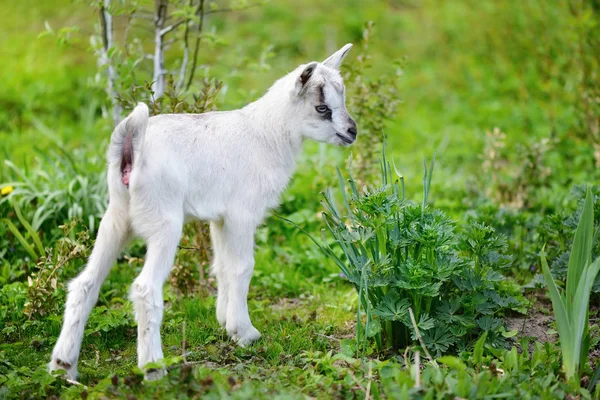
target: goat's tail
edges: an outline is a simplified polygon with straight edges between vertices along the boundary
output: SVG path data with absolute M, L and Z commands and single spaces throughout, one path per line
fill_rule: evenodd
M 107 154 L 108 162 L 110 166 L 114 166 L 119 165 L 121 175 L 121 179 L 124 185 L 128 187 L 129 183 L 130 174 L 133 168 L 135 158 L 139 157 L 143 145 L 149 117 L 149 110 L 146 104 L 140 102 L 131 113 L 131 114 L 118 124 L 111 136 L 111 139 Z

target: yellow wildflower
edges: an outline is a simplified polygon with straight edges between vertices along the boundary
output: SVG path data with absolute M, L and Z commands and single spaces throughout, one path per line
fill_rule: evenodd
M 1 195 L 7 195 L 11 193 L 14 189 L 13 186 L 6 186 L 1 189 Z

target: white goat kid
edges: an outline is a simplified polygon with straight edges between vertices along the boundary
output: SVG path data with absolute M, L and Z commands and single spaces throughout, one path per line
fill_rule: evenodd
M 77 365 L 85 324 L 98 296 L 100 287 L 123 247 L 133 235 L 141 236 L 147 244 L 146 263 L 132 285 L 130 297 L 133 302 L 138 329 L 138 366 L 163 359 L 160 330 L 163 313 L 163 285 L 171 270 L 185 219 L 209 220 L 214 257 L 212 271 L 216 276 L 218 288 L 216 311 L 218 321 L 241 347 L 260 339 L 260 333 L 252 324 L 248 313 L 247 296 L 254 265 L 254 233 L 268 209 L 275 207 L 294 170 L 296 159 L 306 138 L 338 145 L 350 145 L 357 136 L 356 125 L 346 110 L 344 84 L 339 72 L 340 64 L 352 45 L 347 44 L 322 63 L 314 62 L 300 66 L 274 84 L 263 97 L 239 110 L 198 114 L 161 115 L 149 118 L 148 107 L 141 102 L 114 130 L 107 154 L 108 164 L 109 205 L 100 225 L 95 245 L 86 267 L 69 285 L 63 327 L 53 351 L 49 370 L 64 369 L 73 380 L 77 375 Z M 147 371 L 149 378 L 160 377 L 163 371 Z

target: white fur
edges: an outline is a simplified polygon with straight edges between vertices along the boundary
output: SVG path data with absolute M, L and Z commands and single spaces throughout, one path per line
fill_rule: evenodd
M 76 379 L 78 358 L 86 320 L 97 299 L 100 287 L 120 252 L 132 234 L 145 239 L 148 248 L 144 267 L 132 285 L 130 298 L 133 302 L 138 329 L 138 366 L 163 359 L 160 332 L 163 310 L 162 288 L 172 266 L 184 223 L 188 219 L 210 220 L 214 260 L 212 268 L 218 283 L 216 311 L 218 321 L 239 345 L 246 346 L 259 339 L 261 334 L 252 325 L 248 312 L 247 296 L 254 265 L 254 233 L 269 208 L 275 207 L 294 170 L 304 138 L 345 146 L 354 141 L 357 127 L 346 111 L 343 84 L 338 68 L 351 45 L 346 45 L 322 63 L 302 65 L 275 83 L 263 97 L 239 110 L 191 115 L 162 115 L 149 118 L 148 107 L 141 102 L 113 133 L 107 155 L 108 163 L 109 207 L 101 222 L 97 239 L 87 266 L 69 285 L 63 328 L 53 351 L 49 370 L 64 369 L 72 379 Z M 134 160 L 128 189 L 121 179 L 120 163 L 126 134 L 132 137 Z M 328 119 L 314 108 L 323 101 L 328 105 L 332 115 Z

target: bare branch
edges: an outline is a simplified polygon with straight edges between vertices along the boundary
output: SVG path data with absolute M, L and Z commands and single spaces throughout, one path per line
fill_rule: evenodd
M 408 312 L 409 310 L 410 319 L 414 329 L 415 329 L 415 333 L 419 342 L 420 342 L 422 348 L 425 353 L 425 354 L 429 360 L 436 369 L 439 369 L 439 366 L 435 360 L 431 356 L 429 352 L 424 343 L 413 312 L 411 307 L 409 307 Z
M 195 42 L 194 51 L 192 59 L 192 65 L 189 77 L 186 86 L 186 91 L 190 88 L 196 71 L 197 59 L 203 26 L 205 13 L 204 6 L 205 4 L 205 0 L 200 0 L 199 6 L 197 10 L 197 15 L 199 18 L 199 23 L 197 29 L 197 34 Z
M 164 36 L 168 33 L 176 29 L 182 24 L 188 21 L 186 20 L 181 20 L 177 22 L 176 23 L 162 29 L 160 32 L 161 35 Z
M 176 88 L 180 89 L 184 86 L 187 67 L 188 62 L 189 58 L 189 20 L 185 27 L 183 39 L 184 43 L 184 48 L 183 53 L 179 75 L 179 79 L 176 85 Z M 198 14 L 201 5 L 200 2 L 196 10 L 195 14 Z M 190 0 L 189 3 L 190 7 L 193 3 L 193 0 Z

